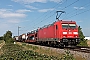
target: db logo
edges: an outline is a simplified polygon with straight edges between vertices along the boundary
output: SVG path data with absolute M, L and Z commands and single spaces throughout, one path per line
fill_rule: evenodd
M 72 32 L 69 32 L 69 34 L 72 34 Z

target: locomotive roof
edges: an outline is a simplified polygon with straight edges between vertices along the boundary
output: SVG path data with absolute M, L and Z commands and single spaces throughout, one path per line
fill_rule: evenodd
M 65 23 L 75 23 L 77 22 L 70 20 L 72 21 L 68 20 L 70 21 L 66 20 L 68 21 L 63 20 L 60 20 L 56 21 L 51 24 L 45 25 L 39 29 L 45 28 L 49 26 L 54 25 L 54 23 L 58 22 Z
M 72 21 L 69 21 L 59 20 L 59 22 L 64 23 L 75 23 L 77 22 L 70 20 Z

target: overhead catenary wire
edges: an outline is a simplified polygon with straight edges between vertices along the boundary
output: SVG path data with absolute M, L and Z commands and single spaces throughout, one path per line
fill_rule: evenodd
M 81 12 L 69 17 L 67 18 L 71 18 L 84 13 L 90 11 L 90 9 L 86 10 L 82 12 Z
M 78 13 L 72 15 L 72 16 L 67 17 L 67 20 L 68 18 L 71 18 L 84 13 L 90 11 L 90 9 L 87 10 L 81 11 Z M 89 7 L 90 6 L 90 4 L 87 5 L 86 7 Z M 90 2 L 89 2 L 90 3 Z M 83 6 L 84 7 L 84 6 Z
M 71 18 L 76 16 L 87 12 L 90 11 L 90 9 L 86 10 L 85 8 L 83 12 L 83 10 L 78 13 L 78 11 L 76 14 L 72 15 L 69 15 L 71 16 L 66 19 Z M 89 7 L 90 5 L 90 3 L 89 5 L 90 1 L 89 3 L 84 4 L 84 5 L 80 7 Z
M 43 13 L 42 15 L 39 16 L 40 16 L 34 19 L 34 20 L 32 21 L 33 22 L 34 20 L 36 20 L 36 19 L 38 20 L 39 19 L 43 18 L 43 16 L 44 16 L 44 18 L 47 17 L 50 13 L 52 13 L 53 10 L 49 12 L 45 12 L 45 13 Z M 61 3 L 61 1 L 56 4 L 55 6 L 52 7 L 52 9 L 56 8 Z M 45 16 L 44 15 L 45 15 Z
M 78 13 L 78 9 L 75 9 L 74 11 L 68 12 L 68 13 L 66 13 L 65 17 L 63 19 L 67 18 L 66 19 L 70 17 L 67 17 L 67 15 L 71 14 L 72 16 Z M 90 6 L 90 2 L 87 3 L 79 7 L 85 7 L 85 6 L 87 7 Z M 84 9 L 80 10 L 83 11 Z M 75 10 L 77 10 L 75 11 Z M 77 11 L 77 13 L 76 12 Z
M 72 3 L 61 9 L 62 10 L 63 10 L 69 7 L 79 1 L 80 0 L 77 0 Z M 42 21 L 48 19 L 54 15 L 53 13 L 52 15 L 51 15 L 45 19 L 41 20 L 39 23 L 35 25 L 34 26 L 38 25 L 40 23 L 44 22 Z M 56 13 L 55 11 L 54 13 Z
M 53 11 L 50 11 L 49 13 L 48 12 L 43 13 L 41 16 L 39 16 L 38 18 L 35 18 L 35 20 L 32 21 L 33 23 L 34 21 L 37 22 L 37 21 L 35 21 L 35 20 L 40 20 L 42 18 L 43 19 L 43 15 L 46 20 L 47 18 L 45 18 L 45 17 L 47 17 L 50 13 L 53 13 L 51 16 L 54 15 L 55 12 L 53 13 Z M 61 1 L 59 2 L 54 7 L 52 7 L 54 9 L 54 8 L 57 8 L 58 6 L 61 3 Z M 38 24 L 34 24 L 34 26 Z M 43 21 L 40 21 L 40 22 L 43 22 Z M 50 16 L 48 18 L 50 17 Z M 64 3 L 65 3 L 65 2 Z M 62 5 L 62 4 L 61 4 Z M 45 15 L 45 16 L 44 15 Z M 34 28 L 34 27 L 33 28 Z
M 47 12 L 44 13 L 38 17 L 31 21 L 32 22 L 35 22 L 33 21 L 37 22 L 39 21 L 38 20 L 41 20 L 43 19 L 43 17 L 46 19 L 45 17 L 46 17 L 51 13 L 53 12 L 51 10 L 49 13 Z M 58 2 L 55 6 L 52 7 L 53 9 L 57 7 L 62 1 Z M 35 25 L 35 23 L 33 23 L 34 25 Z M 35 21 L 36 19 L 37 21 Z M 43 21 L 40 21 L 41 22 Z M 36 25 L 37 25 L 38 24 L 36 24 Z M 28 30 L 28 29 L 27 28 L 27 30 Z M 44 15 L 45 15 L 45 16 L 44 16 Z M 32 24 L 32 23 L 31 23 L 31 24 Z
M 62 10 L 65 9 L 78 2 L 80 0 L 77 0 L 72 3 L 63 8 Z
M 46 20 L 52 17 L 54 15 L 56 14 L 56 12 L 51 11 L 49 13 L 53 13 L 53 14 L 51 14 L 50 16 L 48 16 L 48 12 L 46 12 L 47 14 L 45 15 L 45 13 L 43 15 L 45 15 L 45 18 L 43 19 L 39 22 L 37 24 L 34 24 L 34 26 L 32 27 L 34 29 L 35 27 L 33 27 L 43 22 Z M 60 9 L 63 10 L 71 6 L 72 5 L 79 1 L 79 0 L 77 0 L 71 3 L 72 3 L 64 7 L 64 8 Z M 39 19 L 42 18 L 42 16 L 38 17 L 37 19 Z M 55 8 L 58 7 L 58 3 L 57 6 L 54 7 Z M 67 1 L 67 0 L 66 0 Z M 48 16 L 48 17 L 47 16 Z M 46 18 L 47 17 L 47 18 Z
M 71 16 L 67 18 L 71 18 L 82 14 L 90 11 L 90 9 L 85 10 L 87 9 L 84 9 L 84 11 L 80 11 L 80 12 L 73 15 L 69 15 Z M 90 1 L 89 3 L 83 6 L 81 7 L 85 7 L 86 6 L 88 8 L 90 5 L 90 3 L 89 5 Z

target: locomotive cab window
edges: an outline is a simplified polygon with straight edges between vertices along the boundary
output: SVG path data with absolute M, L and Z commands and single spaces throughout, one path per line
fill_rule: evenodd
M 72 28 L 76 28 L 76 24 L 69 24 L 69 27 Z
M 62 24 L 62 28 L 76 28 L 76 24 Z
M 68 24 L 62 24 L 62 28 L 68 28 Z

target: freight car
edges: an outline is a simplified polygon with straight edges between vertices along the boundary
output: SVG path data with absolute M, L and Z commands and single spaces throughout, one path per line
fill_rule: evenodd
M 29 43 L 36 43 L 37 37 L 37 30 L 33 30 L 35 31 L 31 31 L 26 34 L 23 34 L 19 36 L 15 36 L 14 38 L 16 41 Z
M 27 40 L 26 38 L 25 42 L 30 43 L 36 43 L 37 37 L 37 30 L 33 30 L 35 31 L 28 32 L 27 35 Z
M 23 34 L 19 36 L 14 36 L 14 38 L 16 41 L 23 42 L 28 39 L 26 38 L 29 37 L 25 34 Z

